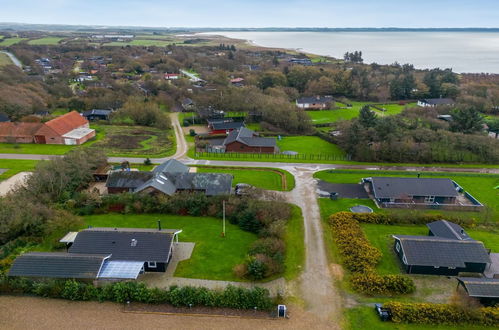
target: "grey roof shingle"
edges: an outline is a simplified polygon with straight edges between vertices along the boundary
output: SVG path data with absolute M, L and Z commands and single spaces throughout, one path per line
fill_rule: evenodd
M 310 97 L 304 97 L 298 98 L 296 102 L 299 104 L 327 103 L 331 102 L 334 100 L 332 96 L 312 96 Z
M 226 121 L 214 121 L 209 123 L 211 126 L 213 130 L 229 130 L 238 129 L 244 127 L 244 122 Z
M 167 262 L 169 258 L 173 236 L 171 232 L 154 230 L 124 230 L 120 228 L 89 228 L 78 233 L 73 244 L 69 249 L 70 254 L 84 253 L 82 254 L 111 254 L 110 260 L 140 261 L 147 262 L 145 261 Z M 132 240 L 136 240 L 136 245 L 133 247 Z
M 177 160 L 173 159 L 170 159 L 155 167 L 152 172 L 156 174 L 165 172 L 174 173 L 185 173 L 189 172 L 189 167 L 185 165 Z
M 220 173 L 181 173 L 171 174 L 166 173 L 164 175 L 170 179 L 178 190 L 185 190 L 204 191 L 206 195 L 210 196 L 219 195 L 227 195 L 231 193 L 232 183 L 233 178 L 232 175 Z
M 406 258 L 409 265 L 448 267 L 466 267 L 466 263 L 490 263 L 491 260 L 482 242 L 473 240 L 459 240 L 433 236 L 423 236 L 393 235 L 394 238 L 399 240 Z
M 458 277 L 458 281 L 463 284 L 470 297 L 485 298 L 499 298 L 499 279 L 485 278 L 470 278 Z
M 453 99 L 449 98 L 435 98 L 431 99 L 424 99 L 420 101 L 431 105 L 451 105 L 455 103 L 455 102 Z
M 458 193 L 452 180 L 443 178 L 411 178 L 389 177 L 373 177 L 372 180 L 373 191 L 375 198 L 400 198 L 406 196 L 427 196 L 450 197 L 457 197 Z
M 154 174 L 152 172 L 134 171 L 114 171 L 109 174 L 106 183 L 106 187 L 111 188 L 130 188 L 135 189 L 139 187 L 152 178 Z
M 108 116 L 113 112 L 111 110 L 97 109 L 91 109 L 93 110 L 88 110 L 83 112 L 82 115 L 85 117 L 93 115 Z
M 429 223 L 426 225 L 435 236 L 443 237 L 448 239 L 469 240 L 473 239 L 466 233 L 462 227 L 454 223 L 450 222 L 446 220 L 440 220 Z
M 243 127 L 237 130 L 230 132 L 222 144 L 227 145 L 236 141 L 237 141 L 246 145 L 254 147 L 276 147 L 277 143 L 275 138 L 265 138 L 256 136 L 257 134 L 253 131 Z
M 31 252 L 22 255 L 16 258 L 9 272 L 9 276 L 37 277 L 58 278 L 68 278 L 95 279 L 104 261 L 109 255 L 108 253 L 98 254 L 49 253 Z

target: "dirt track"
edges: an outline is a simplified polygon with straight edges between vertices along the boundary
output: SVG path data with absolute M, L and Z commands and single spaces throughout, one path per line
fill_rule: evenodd
M 144 329 L 234 329 L 242 330 L 247 329 L 304 329 L 308 328 L 321 329 L 331 329 L 331 323 L 315 319 L 311 314 L 298 310 L 293 310 L 290 320 L 266 320 L 214 317 L 185 316 L 149 314 L 123 313 L 121 305 L 112 303 L 84 302 L 74 302 L 61 300 L 27 297 L 21 297 L 1 296 L 0 301 L 0 329 L 16 330 L 21 329 Z

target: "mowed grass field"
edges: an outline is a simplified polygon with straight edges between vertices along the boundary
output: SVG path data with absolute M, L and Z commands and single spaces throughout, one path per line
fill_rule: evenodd
M 425 212 L 441 213 L 459 217 L 471 217 L 481 221 L 490 222 L 499 222 L 499 189 L 494 189 L 499 183 L 499 175 L 489 174 L 461 173 L 450 172 L 446 173 L 430 172 L 421 172 L 423 178 L 449 178 L 456 182 L 488 208 L 481 212 L 470 212 L 431 210 Z M 318 172 L 313 177 L 334 183 L 359 183 L 362 178 L 374 176 L 405 177 L 417 177 L 417 172 L 378 171 L 358 170 L 330 170 Z
M 300 154 L 312 154 L 335 155 L 341 157 L 345 156 L 345 152 L 340 149 L 339 147 L 320 138 L 315 136 L 292 136 L 288 137 L 282 137 L 282 139 L 277 141 L 277 144 L 281 152 L 286 151 L 294 151 Z
M 362 107 L 368 104 L 373 104 L 369 102 L 352 102 L 352 107 L 347 109 L 326 110 L 318 111 L 307 111 L 307 113 L 311 119 L 313 124 L 321 124 L 332 123 L 336 122 L 340 120 L 349 120 L 358 117 Z M 417 103 L 410 103 L 406 105 L 390 104 L 379 105 L 377 106 L 386 109 L 385 113 L 374 108 L 370 108 L 380 117 L 387 115 L 394 115 L 402 112 L 406 108 L 415 107 Z
M 27 38 L 5 38 L 7 39 L 3 39 L 0 43 L 0 46 L 4 46 L 7 47 L 18 43 L 22 41 L 27 40 Z
M 196 243 L 191 259 L 180 262 L 174 276 L 193 278 L 236 281 L 241 280 L 233 274 L 232 268 L 238 264 L 243 263 L 251 244 L 257 239 L 256 235 L 242 230 L 226 221 L 226 238 L 221 237 L 222 227 L 222 220 L 209 217 L 198 217 L 157 214 L 125 215 L 119 214 L 105 214 L 84 217 L 86 225 L 91 225 L 95 227 L 118 227 L 141 228 L 157 228 L 157 220 L 162 220 L 162 228 L 167 229 L 179 229 L 183 230 L 179 235 L 179 241 Z
M 4 159 L 0 159 L 0 169 L 8 170 L 0 174 L 0 181 L 7 179 L 16 174 L 20 172 L 31 171 L 35 168 L 38 161 L 34 160 L 22 160 Z
M 232 183 L 234 187 L 237 183 L 244 183 L 249 184 L 261 189 L 281 191 L 283 190 L 283 178 L 284 176 L 287 184 L 287 191 L 291 190 L 295 187 L 294 177 L 288 172 L 283 170 L 269 169 L 262 168 L 258 169 L 237 168 L 233 167 L 227 168 L 203 167 L 197 167 L 197 172 L 202 173 L 225 173 L 233 175 L 234 178 Z
M 425 226 L 399 225 L 362 224 L 361 225 L 363 230 L 370 243 L 381 251 L 383 256 L 377 266 L 378 272 L 382 274 L 396 274 L 401 273 L 400 263 L 393 250 L 393 240 L 392 235 L 405 235 L 428 236 L 428 228 Z M 494 254 L 499 252 L 499 233 L 470 229 L 466 229 L 466 231 L 472 238 L 483 242 L 486 248 L 491 250 Z
M 55 45 L 59 44 L 60 41 L 64 39 L 65 38 L 55 37 L 45 37 L 43 38 L 30 40 L 28 43 L 30 45 Z

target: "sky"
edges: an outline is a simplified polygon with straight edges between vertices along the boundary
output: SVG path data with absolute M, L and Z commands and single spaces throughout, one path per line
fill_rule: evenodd
M 336 28 L 351 27 L 406 27 L 411 28 L 440 27 L 499 27 L 499 1 L 495 0 L 327 0 L 168 0 L 0 0 L 0 22 L 11 22 L 41 24 L 97 25 L 120 26 L 173 27 L 326 27 Z

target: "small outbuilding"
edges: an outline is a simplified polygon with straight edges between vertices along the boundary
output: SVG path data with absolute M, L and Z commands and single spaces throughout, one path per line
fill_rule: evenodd
M 246 128 L 242 127 L 229 133 L 223 143 L 226 152 L 251 153 L 274 153 L 278 152 L 278 150 L 276 138 L 269 138 L 261 137 L 255 132 Z
M 95 121 L 99 120 L 108 121 L 112 112 L 112 110 L 98 109 L 91 109 L 93 110 L 88 110 L 83 112 L 82 115 L 84 117 L 89 121 Z
M 478 299 L 482 304 L 487 305 L 494 305 L 499 303 L 499 279 L 487 278 L 482 278 L 458 277 L 458 286 L 462 286 L 462 287 L 469 296 Z
M 447 106 L 451 106 L 455 104 L 454 100 L 450 98 L 434 98 L 432 99 L 424 99 L 418 100 L 417 105 L 421 107 L 428 107 Z

